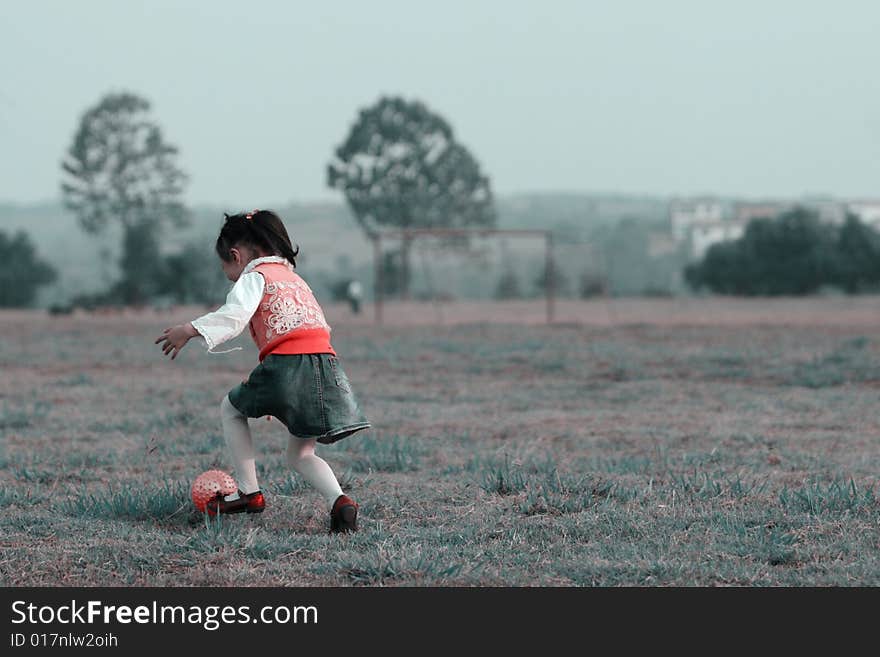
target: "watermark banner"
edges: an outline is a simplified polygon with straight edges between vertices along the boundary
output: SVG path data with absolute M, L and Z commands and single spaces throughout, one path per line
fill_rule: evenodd
M 687 613 L 689 627 L 711 628 L 727 617 L 755 629 L 772 617 L 759 612 L 769 604 L 778 609 L 796 609 L 794 590 L 779 590 L 762 593 L 745 589 L 728 591 L 653 589 L 495 588 L 69 588 L 1 588 L 4 654 L 11 655 L 75 648 L 120 651 L 127 654 L 144 649 L 175 649 L 188 644 L 203 650 L 250 650 L 288 646 L 298 651 L 336 646 L 346 652 L 356 648 L 430 644 L 436 647 L 489 642 L 496 648 L 542 637 L 551 643 L 579 641 L 585 632 L 594 638 L 611 633 L 624 644 L 639 637 L 621 630 L 621 620 L 662 644 L 681 629 L 680 614 Z M 832 593 L 813 591 L 812 603 L 831 609 Z

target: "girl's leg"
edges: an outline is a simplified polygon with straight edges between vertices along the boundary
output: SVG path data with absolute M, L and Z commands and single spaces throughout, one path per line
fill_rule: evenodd
M 233 405 L 226 395 L 221 403 L 221 421 L 225 440 L 232 456 L 235 469 L 235 477 L 241 491 L 246 494 L 250 494 L 259 490 L 257 480 L 252 440 L 247 417 L 240 413 Z M 238 498 L 238 493 L 226 497 L 226 501 L 232 501 Z
M 288 464 L 309 483 L 316 488 L 327 501 L 330 507 L 343 492 L 329 465 L 314 453 L 316 443 L 315 439 L 303 439 L 290 435 L 287 453 Z

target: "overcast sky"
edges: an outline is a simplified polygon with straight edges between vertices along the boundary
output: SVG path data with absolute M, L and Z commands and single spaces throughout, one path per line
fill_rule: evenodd
M 26 202 L 58 197 L 59 164 L 83 112 L 108 92 L 126 90 L 148 97 L 167 138 L 181 149 L 181 166 L 191 174 L 188 202 L 254 207 L 273 203 L 341 198 L 325 186 L 325 165 L 361 108 L 390 93 L 419 99 L 446 118 L 492 179 L 495 193 L 550 191 L 619 192 L 668 195 L 712 193 L 752 197 L 815 194 L 880 198 L 880 3 L 875 1 L 785 2 L 771 0 L 630 2 L 490 1 L 228 2 L 1 0 L 3 32 L 0 49 L 0 200 Z

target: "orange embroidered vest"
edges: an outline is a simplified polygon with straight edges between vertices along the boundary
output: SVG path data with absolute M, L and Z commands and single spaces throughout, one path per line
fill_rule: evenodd
M 263 297 L 249 323 L 250 333 L 259 349 L 259 361 L 263 360 L 268 354 L 300 354 L 323 353 L 336 354 L 330 343 L 330 328 L 326 321 L 322 310 L 306 282 L 285 263 L 262 263 L 253 268 L 262 275 L 265 283 Z

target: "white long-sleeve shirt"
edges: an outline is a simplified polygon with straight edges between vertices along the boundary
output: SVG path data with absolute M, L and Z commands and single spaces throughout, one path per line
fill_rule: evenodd
M 225 303 L 215 311 L 206 314 L 192 321 L 193 326 L 204 340 L 209 351 L 221 344 L 236 337 L 245 329 L 263 297 L 265 284 L 263 276 L 252 269 L 262 263 L 280 263 L 287 264 L 287 260 L 278 256 L 267 256 L 250 261 L 227 295 Z

